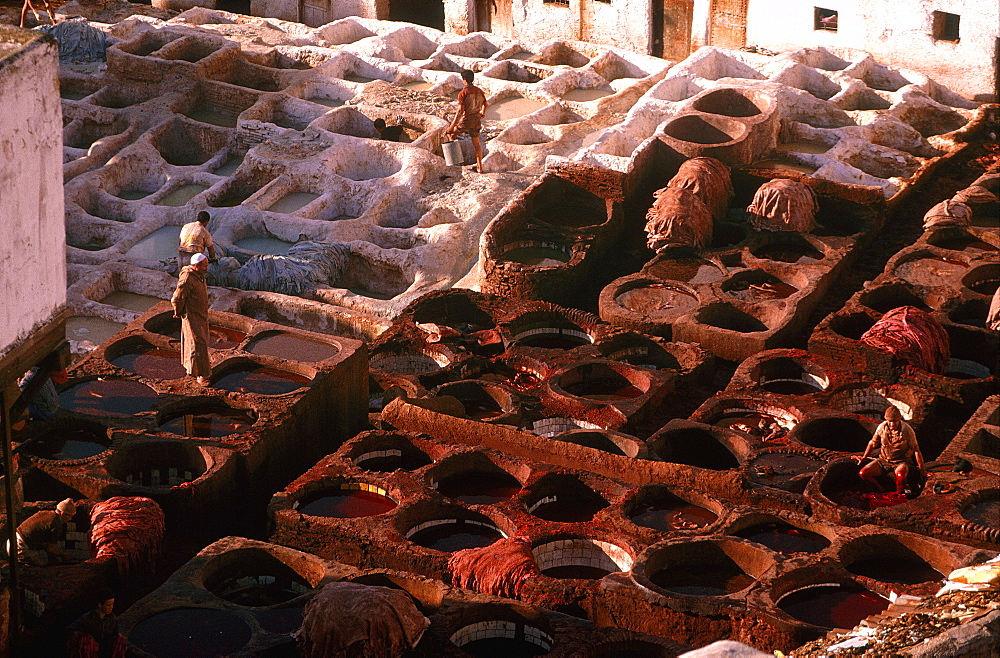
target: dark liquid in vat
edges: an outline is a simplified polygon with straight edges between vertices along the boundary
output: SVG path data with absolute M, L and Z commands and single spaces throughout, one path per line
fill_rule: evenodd
M 196 414 L 184 414 L 168 420 L 161 424 L 161 428 L 166 431 L 183 436 L 202 438 L 222 437 L 241 432 L 253 425 L 254 421 L 247 413 L 240 410 L 232 409 L 225 411 L 215 411 Z
M 739 536 L 764 545 L 782 554 L 801 553 L 815 553 L 829 546 L 830 542 L 823 536 L 782 523 L 767 523 L 748 528 L 735 533 L 735 536 Z
M 782 598 L 777 606 L 794 618 L 807 623 L 826 628 L 853 628 L 864 619 L 885 610 L 889 604 L 888 600 L 872 592 L 859 588 L 855 588 L 838 585 L 819 585 L 794 592 Z
M 60 394 L 60 405 L 64 408 L 85 414 L 100 415 L 128 416 L 148 411 L 152 406 L 157 394 L 153 389 L 141 383 L 125 380 L 91 380 L 71 387 Z
M 111 360 L 111 363 L 127 371 L 149 378 L 167 380 L 178 379 L 185 376 L 186 372 L 181 362 L 181 354 L 176 351 L 149 346 L 133 352 L 122 354 Z
M 211 658 L 234 653 L 243 648 L 252 637 L 251 628 L 241 619 L 233 613 L 212 609 L 183 608 L 156 614 L 141 621 L 133 627 L 129 634 L 129 641 L 140 649 L 152 655 L 164 658 L 183 656 L 187 658 Z
M 278 395 L 298 390 L 309 384 L 310 378 L 295 373 L 264 367 L 257 367 L 251 369 L 231 371 L 214 382 L 213 387 L 241 393 L 254 393 L 264 395 Z
M 51 432 L 25 447 L 30 453 L 46 459 L 63 460 L 84 459 L 98 454 L 108 449 L 107 440 L 83 430 L 70 430 L 63 432 Z
M 549 577 L 560 579 L 576 579 L 597 580 L 602 578 L 610 572 L 602 568 L 584 565 L 562 565 L 548 568 L 541 572 L 542 574 Z
M 341 490 L 332 492 L 303 506 L 298 510 L 303 514 L 317 516 L 339 518 L 359 518 L 382 514 L 397 508 L 397 503 L 388 497 L 368 491 L 354 490 Z
M 483 658 L 510 658 L 524 656 L 539 656 L 549 652 L 537 645 L 522 639 L 494 637 L 479 639 L 465 644 L 460 648 L 466 653 Z
M 678 501 L 674 504 L 666 503 L 653 503 L 641 506 L 631 519 L 637 525 L 663 531 L 700 528 L 712 524 L 718 518 L 716 514 L 702 507 Z
M 623 378 L 608 379 L 585 379 L 564 387 L 565 392 L 575 396 L 596 400 L 629 399 L 643 396 L 643 391 Z
M 895 557 L 881 557 L 859 561 L 849 565 L 848 570 L 855 574 L 869 577 L 882 582 L 908 585 L 941 580 L 944 575 L 925 562 Z
M 733 593 L 743 590 L 754 582 L 753 578 L 745 573 L 734 564 L 713 564 L 688 566 L 662 570 L 653 574 L 649 579 L 655 584 L 664 589 L 681 594 L 701 596 L 719 596 Z
M 535 508 L 530 514 L 549 521 L 570 523 L 590 521 L 597 512 L 608 506 L 608 502 L 568 497 L 561 497 L 554 501 L 545 503 Z
M 254 354 L 271 356 L 303 362 L 316 362 L 325 360 L 334 356 L 339 352 L 338 348 L 332 344 L 284 333 L 279 333 L 260 337 L 252 341 L 247 347 L 247 351 Z
M 409 537 L 410 541 L 422 546 L 444 552 L 452 552 L 472 548 L 479 548 L 487 546 L 502 538 L 501 533 L 496 529 L 480 525 L 448 523 L 429 527 L 421 530 Z
M 507 473 L 487 472 L 472 472 L 461 474 L 443 479 L 438 484 L 437 490 L 445 496 L 471 504 L 492 504 L 506 500 L 517 494 L 521 489 L 521 484 L 517 479 Z

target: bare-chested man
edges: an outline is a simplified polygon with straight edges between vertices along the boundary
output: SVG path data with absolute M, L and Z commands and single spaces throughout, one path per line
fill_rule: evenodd
M 924 469 L 924 459 L 916 439 L 915 433 L 911 426 L 904 421 L 898 408 L 890 405 L 884 413 L 884 421 L 876 429 L 863 454 L 854 458 L 860 463 L 876 452 L 877 456 L 869 463 L 862 467 L 859 472 L 860 477 L 879 489 L 878 477 L 884 473 L 894 472 L 897 493 L 905 491 L 910 467 L 914 464 L 921 473 Z

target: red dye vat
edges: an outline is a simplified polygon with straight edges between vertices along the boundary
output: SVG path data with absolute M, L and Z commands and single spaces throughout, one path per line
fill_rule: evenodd
M 704 508 L 678 500 L 674 503 L 658 502 L 641 505 L 635 514 L 630 517 L 634 523 L 641 526 L 663 531 L 668 531 L 682 529 L 692 529 L 704 527 L 714 522 L 718 518 L 716 514 Z
M 311 380 L 307 377 L 296 373 L 260 366 L 230 371 L 212 384 L 213 387 L 240 393 L 254 393 L 264 395 L 278 395 L 295 391 L 309 384 Z
M 153 389 L 139 382 L 124 380 L 103 380 L 97 379 L 74 385 L 60 394 L 60 405 L 64 408 L 85 414 L 96 415 L 128 416 L 148 411 L 158 395 Z
M 209 438 L 226 436 L 244 431 L 254 424 L 254 420 L 250 415 L 243 411 L 235 409 L 231 409 L 191 414 L 184 414 L 168 419 L 161 424 L 161 428 L 166 431 L 183 436 L 198 438 Z
M 734 534 L 766 546 L 771 549 L 783 554 L 800 553 L 815 553 L 829 546 L 830 542 L 821 535 L 786 524 L 774 522 L 749 527 Z
M 602 568 L 584 565 L 560 565 L 543 570 L 541 573 L 546 576 L 561 579 L 575 579 L 596 580 L 602 578 L 610 572 Z
M 458 519 L 448 523 L 427 527 L 410 536 L 409 540 L 419 545 L 444 552 L 452 552 L 472 548 L 481 548 L 487 546 L 502 538 L 500 531 L 493 527 L 471 524 Z
M 653 583 L 666 590 L 681 594 L 697 596 L 719 596 L 738 592 L 748 587 L 754 582 L 753 578 L 744 572 L 734 563 L 727 564 L 710 564 L 668 568 L 655 573 L 649 578 Z
M 136 351 L 122 354 L 111 360 L 111 363 L 127 371 L 143 376 L 155 379 L 169 380 L 183 377 L 187 374 L 181 362 L 181 357 L 178 351 L 149 346 L 137 348 Z
M 845 490 L 831 495 L 831 499 L 839 504 L 861 510 L 868 511 L 879 508 L 895 506 L 907 502 L 905 494 L 901 492 L 871 492 L 852 490 Z
M 314 516 L 338 518 L 356 518 L 372 516 L 386 513 L 396 508 L 398 504 L 387 496 L 363 490 L 335 490 L 300 507 L 299 511 L 303 514 Z
M 506 381 L 506 384 L 515 390 L 521 392 L 528 390 L 537 386 L 541 383 L 541 379 L 536 374 L 523 370 L 519 370 L 511 378 Z
M 303 362 L 316 362 L 328 359 L 336 355 L 340 351 L 335 345 L 287 333 L 280 332 L 263 335 L 253 340 L 246 349 L 253 354 L 271 356 Z
M 794 618 L 813 625 L 825 628 L 853 628 L 865 618 L 879 613 L 888 608 L 890 601 L 872 592 L 859 587 L 836 584 L 823 584 L 800 589 L 781 598 L 778 602 L 778 607 Z
M 517 479 L 505 472 L 495 472 L 475 471 L 460 474 L 443 479 L 438 483 L 437 490 L 444 495 L 450 498 L 460 500 L 469 504 L 492 504 L 510 499 L 521 490 L 521 484 Z
M 252 631 L 248 624 L 232 613 L 213 609 L 183 608 L 160 613 L 144 619 L 134 626 L 129 634 L 129 641 L 138 648 L 152 655 L 161 657 L 182 656 L 186 658 L 212 658 L 233 653 L 243 648 L 252 637 Z

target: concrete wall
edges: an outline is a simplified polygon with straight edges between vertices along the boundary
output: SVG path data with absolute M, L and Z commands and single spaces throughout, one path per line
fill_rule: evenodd
M 34 330 L 48 321 L 65 305 L 66 291 L 64 208 L 62 182 L 62 135 L 61 102 L 57 77 L 58 55 L 55 40 L 41 33 L 0 26 L 0 224 L 2 231 L 0 242 L 0 357 Z
M 817 0 L 807 3 L 790 3 L 785 0 L 750 0 L 747 19 L 747 43 L 777 50 L 822 46 L 844 47 L 865 50 L 882 64 L 919 71 L 960 94 L 974 100 L 989 100 L 988 95 L 995 93 L 996 40 L 1000 34 L 1000 3 L 994 0 Z M 947 12 L 960 16 L 959 41 L 934 40 L 933 35 L 933 11 Z M 817 6 L 838 11 L 838 31 L 814 30 L 814 10 Z M 709 0 L 700 0 L 700 4 L 707 5 Z

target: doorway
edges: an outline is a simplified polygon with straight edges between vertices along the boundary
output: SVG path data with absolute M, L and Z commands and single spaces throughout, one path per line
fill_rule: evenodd
M 682 60 L 690 54 L 693 11 L 693 0 L 653 0 L 652 33 L 653 38 L 652 49 L 652 55 L 676 62 Z
M 710 12 L 709 45 L 728 48 L 740 48 L 746 45 L 746 25 L 748 0 L 711 0 Z
M 407 22 L 434 28 L 443 31 L 445 26 L 444 0 L 390 0 L 389 9 L 389 20 Z

